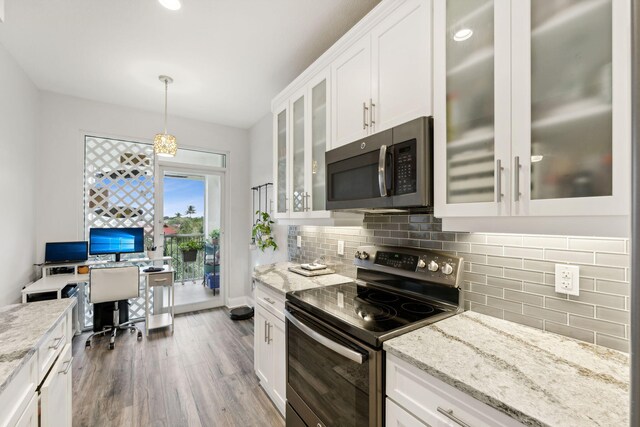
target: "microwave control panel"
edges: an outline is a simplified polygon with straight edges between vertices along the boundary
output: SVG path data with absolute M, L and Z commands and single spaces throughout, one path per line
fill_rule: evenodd
M 416 139 L 394 145 L 394 167 L 395 183 L 394 194 L 398 195 L 415 193 L 417 189 L 416 164 L 417 164 Z

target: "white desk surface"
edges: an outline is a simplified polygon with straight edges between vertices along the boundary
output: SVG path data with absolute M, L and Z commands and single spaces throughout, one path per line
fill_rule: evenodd
M 46 276 L 25 287 L 22 291 L 23 294 L 29 294 L 54 291 L 59 291 L 69 284 L 76 283 L 89 282 L 89 274 L 61 274 L 57 275 Z M 163 265 L 163 271 L 146 273 L 141 270 L 148 267 L 146 266 L 140 267 L 140 276 L 146 276 L 150 274 L 154 274 L 174 271 L 174 269 L 167 265 Z

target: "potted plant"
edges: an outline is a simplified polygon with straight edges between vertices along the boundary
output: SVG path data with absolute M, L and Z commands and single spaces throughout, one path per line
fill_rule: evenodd
M 150 260 L 155 258 L 155 252 L 157 248 L 157 247 L 154 243 L 153 238 L 152 238 L 148 236 L 145 239 L 145 248 L 147 255 L 147 256 Z
M 271 227 L 274 221 L 272 221 L 268 212 L 256 211 L 258 218 L 252 229 L 252 238 L 259 249 L 264 252 L 269 247 L 275 251 L 278 247 L 272 235 L 272 229 Z
M 177 246 L 182 253 L 182 258 L 183 262 L 192 262 L 196 261 L 198 251 L 201 251 L 204 247 L 204 241 L 189 240 L 181 243 Z
M 214 245 L 218 245 L 219 243 L 220 233 L 220 229 L 214 229 L 209 233 L 209 237 L 211 238 L 211 244 Z

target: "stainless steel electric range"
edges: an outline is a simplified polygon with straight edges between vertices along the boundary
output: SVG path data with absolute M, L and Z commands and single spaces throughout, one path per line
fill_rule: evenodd
M 286 426 L 327 427 L 331 426 L 352 427 L 381 427 L 384 423 L 384 354 L 382 347 L 384 341 L 399 335 L 461 312 L 460 284 L 463 258 L 428 250 L 378 246 L 365 246 L 356 250 L 354 263 L 358 268 L 355 282 L 288 293 L 286 297 L 287 375 L 287 391 Z

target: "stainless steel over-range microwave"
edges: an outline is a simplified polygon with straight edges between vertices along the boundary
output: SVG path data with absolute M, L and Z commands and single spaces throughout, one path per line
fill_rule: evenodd
M 326 183 L 327 195 L 326 208 L 330 210 L 387 209 L 431 206 L 433 202 L 433 117 L 422 117 L 338 148 L 326 152 Z

